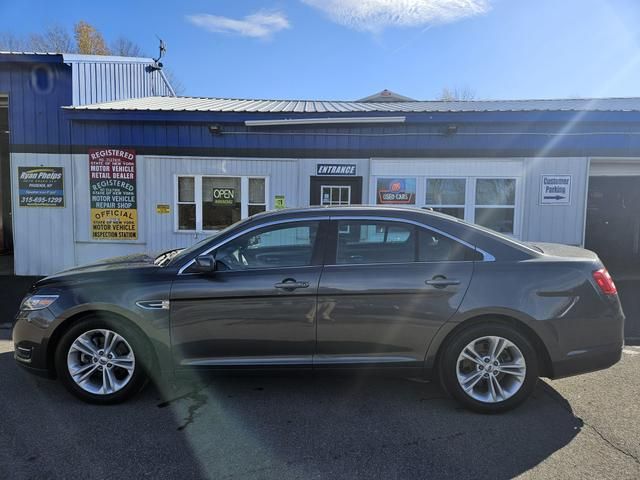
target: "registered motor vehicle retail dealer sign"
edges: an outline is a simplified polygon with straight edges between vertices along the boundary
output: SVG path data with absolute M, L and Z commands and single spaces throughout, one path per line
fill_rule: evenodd
M 570 205 L 571 193 L 572 175 L 541 175 L 541 190 L 540 203 L 543 205 Z
M 98 240 L 137 240 L 137 207 L 136 184 L 136 156 L 134 151 L 129 149 L 89 149 L 89 167 L 91 218 L 91 230 L 92 238 Z
M 63 167 L 42 167 L 18 167 L 19 207 L 64 207 L 64 190 Z

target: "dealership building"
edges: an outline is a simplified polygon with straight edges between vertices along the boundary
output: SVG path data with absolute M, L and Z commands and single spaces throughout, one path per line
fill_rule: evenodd
M 418 101 L 386 91 L 355 101 L 297 100 L 252 100 L 176 97 L 159 64 L 150 59 L 26 53 L 0 53 L 0 113 L 1 249 L 13 252 L 16 275 L 44 275 L 105 257 L 183 247 L 242 218 L 265 210 L 312 205 L 393 204 L 432 208 L 524 240 L 584 245 L 599 252 L 620 280 L 640 272 L 640 98 L 491 101 Z

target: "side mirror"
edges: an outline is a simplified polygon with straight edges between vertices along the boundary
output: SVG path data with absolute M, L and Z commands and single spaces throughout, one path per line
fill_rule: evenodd
M 210 254 L 205 255 L 201 255 L 195 258 L 194 269 L 196 272 L 205 273 L 212 273 L 216 271 L 216 261 L 214 255 Z

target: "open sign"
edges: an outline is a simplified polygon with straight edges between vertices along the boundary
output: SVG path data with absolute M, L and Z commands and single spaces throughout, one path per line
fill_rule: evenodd
M 213 203 L 216 205 L 225 205 L 227 206 L 235 204 L 235 188 L 214 188 L 212 191 Z

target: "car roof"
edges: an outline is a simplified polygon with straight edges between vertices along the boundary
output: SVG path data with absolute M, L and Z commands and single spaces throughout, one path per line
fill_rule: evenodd
M 355 214 L 356 215 L 379 214 L 390 214 L 395 213 L 399 215 L 414 214 L 423 214 L 453 221 L 458 220 L 454 217 L 422 208 L 406 206 L 356 205 L 349 205 L 347 206 L 319 206 L 292 208 L 288 208 L 260 213 L 254 216 L 256 218 L 265 219 L 265 218 L 285 216 L 296 216 L 310 214 L 314 216 Z

